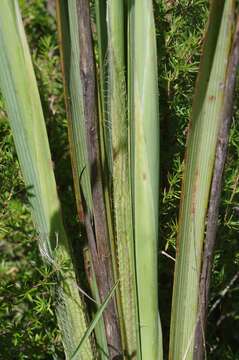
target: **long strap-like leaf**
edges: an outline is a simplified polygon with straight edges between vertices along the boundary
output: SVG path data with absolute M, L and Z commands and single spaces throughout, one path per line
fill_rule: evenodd
M 13 133 L 21 168 L 27 188 L 33 216 L 37 231 L 39 235 L 41 251 L 47 261 L 51 263 L 55 268 L 58 280 L 56 296 L 57 316 L 62 333 L 63 342 L 67 359 L 71 356 L 87 328 L 84 312 L 85 310 L 79 295 L 74 271 L 70 255 L 68 240 L 66 236 L 62 221 L 60 206 L 57 193 L 47 135 L 37 85 L 17 1 L 13 0 L 0 0 L 0 82 L 1 90 L 5 99 L 8 114 Z M 93 358 L 89 340 L 85 343 L 81 359 L 89 360 Z
M 232 38 L 232 28 L 234 21 L 234 0 L 214 0 L 211 5 L 209 23 L 204 46 L 204 51 L 201 61 L 192 111 L 192 117 L 188 140 L 180 210 L 178 238 L 172 309 L 169 359 L 176 359 L 191 360 L 193 356 L 194 337 L 198 313 L 200 313 L 200 303 L 198 309 L 199 284 L 206 215 L 217 141 L 223 103 L 227 67 Z
M 225 93 L 221 115 L 222 120 L 220 126 L 217 144 L 217 147 L 212 182 L 210 192 L 210 197 L 207 216 L 206 232 L 204 246 L 203 261 L 200 280 L 200 289 L 197 326 L 195 334 L 194 355 L 194 360 L 202 360 L 206 351 L 206 343 L 205 338 L 209 297 L 209 293 L 213 266 L 214 251 L 216 243 L 218 224 L 219 208 L 221 196 L 223 179 L 223 174 L 227 153 L 228 144 L 233 111 L 234 109 L 233 104 L 235 88 L 237 77 L 239 58 L 239 18 L 238 16 L 233 41 L 232 48 L 230 54 L 225 85 Z
M 120 280 L 119 287 L 120 293 L 119 308 L 121 323 L 121 329 L 124 346 L 124 352 L 131 358 L 137 351 L 137 334 L 138 330 L 136 286 L 135 269 L 135 259 L 133 229 L 130 167 L 129 124 L 127 117 L 127 110 L 126 106 L 127 102 L 125 73 L 126 69 L 125 48 L 125 42 L 126 38 L 124 23 L 125 16 L 124 5 L 122 1 L 108 0 L 107 5 L 108 52 L 108 65 L 107 98 L 108 120 L 110 124 L 110 130 L 112 141 L 111 161 L 112 177 L 112 195 L 114 226 L 114 233 L 116 241 L 116 252 L 115 257 L 117 258 L 118 276 Z
M 68 2 L 57 0 L 59 30 L 62 41 L 61 51 L 64 65 L 64 75 L 68 113 L 69 137 L 72 153 L 72 161 L 74 172 L 74 179 L 77 199 L 78 211 L 81 219 L 85 225 L 87 236 L 101 301 L 103 301 L 113 286 L 113 280 L 111 258 L 104 198 L 102 174 L 102 164 L 100 154 L 100 144 L 98 130 L 98 115 L 96 89 L 96 79 L 93 48 L 88 0 L 73 0 Z M 105 328 L 111 359 L 122 351 L 115 303 L 111 299 L 104 313 Z M 84 214 L 81 215 L 82 207 Z
M 157 274 L 158 240 L 159 172 L 159 127 L 158 94 L 157 57 L 156 50 L 155 27 L 153 13 L 153 5 L 151 0 L 135 0 L 129 2 L 129 42 L 128 46 L 129 60 L 128 69 L 129 97 L 129 117 L 131 132 L 132 172 L 132 185 L 133 205 L 136 269 L 140 334 L 141 355 L 143 359 L 162 359 L 162 345 L 161 330 L 158 313 L 158 278 Z

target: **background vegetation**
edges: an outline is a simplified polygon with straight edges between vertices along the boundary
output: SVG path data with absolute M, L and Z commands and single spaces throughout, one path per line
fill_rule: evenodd
M 53 280 L 51 272 L 41 261 L 26 199 L 26 193 L 20 172 L 12 137 L 3 104 L 0 100 L 0 241 L 1 258 L 0 267 L 0 359 L 40 359 L 63 358 L 60 337 L 53 312 L 53 298 L 50 291 L 50 286 Z M 204 27 L 207 19 L 208 1 L 202 0 L 165 0 L 164 5 L 159 6 L 155 0 L 155 11 L 159 59 L 160 114 L 161 124 L 161 160 L 160 239 L 159 270 L 160 292 L 159 296 L 160 308 L 165 344 L 168 343 L 170 308 L 174 262 L 161 251 L 165 252 L 174 258 L 182 167 L 188 123 L 190 115 L 194 85 L 198 67 Z M 214 265 L 210 303 L 211 313 L 209 317 L 207 337 L 208 359 L 239 359 L 238 345 L 239 341 L 238 277 L 223 297 L 222 293 L 238 272 L 239 256 L 238 244 L 239 214 L 238 202 L 239 198 L 239 172 L 238 168 L 239 148 L 239 108 L 235 105 L 234 116 L 230 136 L 230 142 L 224 178 L 223 191 L 220 210 L 220 221 Z M 21 9 L 33 59 L 45 116 L 58 186 L 58 190 L 62 200 L 67 230 L 76 238 L 80 237 L 75 215 L 73 193 L 68 146 L 62 82 L 61 78 L 55 19 L 45 0 L 20 0 Z M 215 308 L 216 300 L 220 301 Z

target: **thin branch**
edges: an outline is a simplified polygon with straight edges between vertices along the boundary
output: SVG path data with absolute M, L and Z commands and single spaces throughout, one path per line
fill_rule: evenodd
M 220 292 L 219 296 L 220 296 L 214 303 L 210 309 L 208 316 L 210 316 L 210 315 L 221 302 L 231 288 L 237 280 L 239 277 L 239 270 L 233 277 L 227 286 Z

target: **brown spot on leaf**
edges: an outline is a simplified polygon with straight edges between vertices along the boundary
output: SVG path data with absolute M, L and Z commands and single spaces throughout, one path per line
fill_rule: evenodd
M 114 147 L 113 148 L 113 160 L 115 160 L 116 159 L 118 154 L 118 150 Z
M 198 187 L 199 173 L 198 168 L 196 168 L 195 175 L 194 183 L 193 184 L 192 201 L 192 206 L 191 210 L 193 215 L 195 215 L 196 201 L 196 196 Z
M 209 101 L 213 101 L 217 98 L 213 95 L 210 95 L 209 97 Z
M 83 223 L 85 218 L 84 219 L 84 214 L 83 207 L 81 206 L 78 212 L 79 219 L 80 223 Z
M 54 170 L 55 168 L 55 164 L 51 159 L 47 162 L 49 163 L 49 167 Z

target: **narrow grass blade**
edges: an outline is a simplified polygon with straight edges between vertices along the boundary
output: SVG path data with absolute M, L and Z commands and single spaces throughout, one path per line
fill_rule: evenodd
M 56 294 L 56 303 L 58 323 L 61 329 L 63 342 L 68 360 L 86 330 L 85 309 L 79 295 L 74 271 L 70 254 L 70 248 L 63 225 L 52 165 L 47 135 L 37 85 L 17 1 L 1 0 L 0 5 L 0 85 L 5 101 L 21 167 L 27 188 L 34 220 L 39 237 L 41 253 L 46 261 L 52 265 L 56 272 L 57 283 Z M 81 359 L 90 360 L 93 356 L 89 339 L 85 342 Z
M 98 53 L 98 58 L 100 73 L 100 84 L 102 93 L 101 95 L 102 99 L 104 99 L 105 91 L 105 74 L 104 70 L 103 70 L 106 63 L 107 51 L 107 36 L 106 15 L 106 0 L 95 0 L 95 6 L 96 24 L 97 32 L 96 37 L 97 35 Z
M 84 250 L 84 260 L 85 264 L 86 274 L 92 295 L 95 300 L 96 304 L 96 308 L 99 309 L 100 307 L 100 298 L 95 275 L 92 261 L 90 252 L 88 247 L 87 246 Z M 101 318 L 97 323 L 94 330 L 96 341 L 96 346 L 101 360 L 104 360 L 109 359 L 109 355 L 107 342 L 103 318 Z
M 98 67 L 98 88 L 100 96 L 99 97 L 100 121 L 100 129 L 103 147 L 104 155 L 103 161 L 104 167 L 111 174 L 104 174 L 108 179 L 112 173 L 112 169 L 110 161 L 111 156 L 112 152 L 111 146 L 110 123 L 108 118 L 107 101 L 107 80 L 108 74 L 107 70 L 108 62 L 108 41 L 106 19 L 106 0 L 95 0 L 95 7 L 96 25 L 97 31 L 96 35 L 97 41 Z
M 158 230 L 159 164 L 159 127 L 157 69 L 157 63 L 155 29 L 153 13 L 153 5 L 151 0 L 136 0 L 129 2 L 129 45 L 128 49 L 129 55 L 129 109 L 131 132 L 132 169 L 133 181 L 132 188 L 133 198 L 136 269 L 137 282 L 141 353 L 142 359 L 162 359 L 162 347 L 161 330 L 158 313 L 158 278 L 157 274 Z
M 136 354 L 137 346 L 137 330 L 138 326 L 135 269 L 133 228 L 130 174 L 129 129 L 126 104 L 127 104 L 125 72 L 126 68 L 125 63 L 125 37 L 124 20 L 125 16 L 124 9 L 124 4 L 120 1 L 108 0 L 107 5 L 108 52 L 108 64 L 107 99 L 108 119 L 110 123 L 112 143 L 111 159 L 110 160 L 112 172 L 112 197 L 114 220 L 114 229 L 116 245 L 116 253 L 118 269 L 119 287 L 120 292 L 119 299 L 119 308 L 124 351 L 130 358 Z
M 234 9 L 235 1 L 231 0 L 219 1 L 215 0 L 211 4 L 209 23 L 205 40 L 203 56 L 202 56 L 193 105 L 191 125 L 188 138 L 179 221 L 179 226 L 177 250 L 172 308 L 169 359 L 179 360 L 177 359 L 192 360 L 193 354 L 194 338 L 197 320 L 201 304 L 198 304 L 200 274 L 202 257 L 202 252 L 209 193 L 210 189 L 218 134 L 225 91 L 225 85 L 228 61 L 232 38 L 232 29 L 234 21 Z
M 81 340 L 74 353 L 71 357 L 70 359 L 73 360 L 75 360 L 79 358 L 77 357 L 83 349 L 83 347 L 85 343 L 94 329 L 96 325 L 102 316 L 102 315 L 108 304 L 114 294 L 116 288 L 118 284 L 118 282 L 116 282 L 116 283 L 113 287 L 108 295 L 98 310 L 95 316 L 95 317 L 89 326 L 87 330 Z

